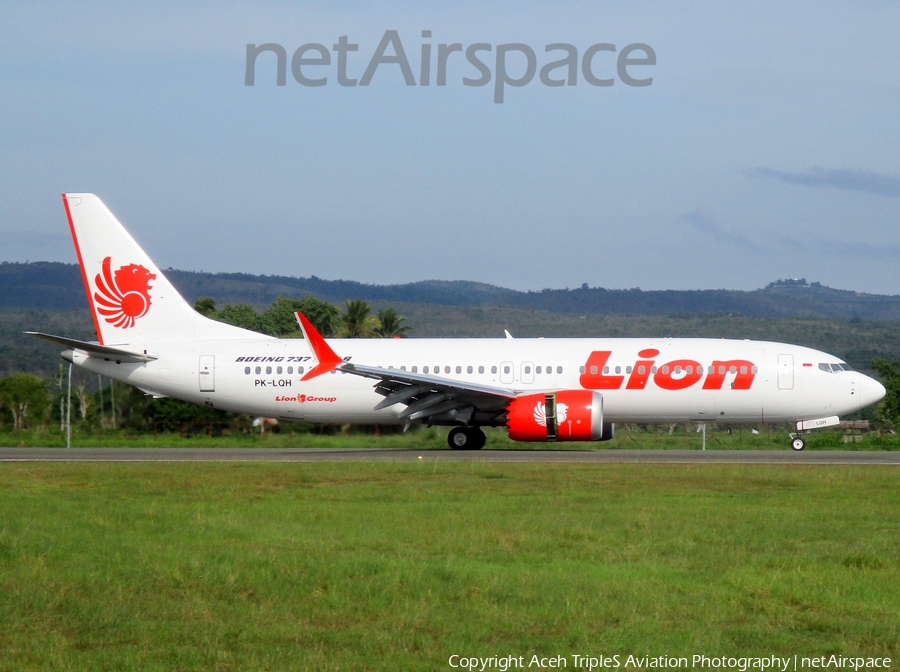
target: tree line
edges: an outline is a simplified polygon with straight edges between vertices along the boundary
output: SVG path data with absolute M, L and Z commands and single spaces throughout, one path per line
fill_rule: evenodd
M 201 314 L 216 320 L 261 333 L 282 338 L 302 338 L 295 316 L 295 312 L 302 312 L 322 335 L 328 337 L 367 338 L 387 338 L 406 337 L 411 329 L 405 325 L 406 318 L 396 313 L 394 309 L 389 307 L 380 310 L 373 316 L 370 304 L 362 300 L 347 300 L 342 311 L 330 303 L 322 301 L 311 295 L 298 299 L 280 296 L 260 314 L 249 304 L 227 305 L 217 310 L 214 300 L 208 296 L 197 299 L 194 309 Z

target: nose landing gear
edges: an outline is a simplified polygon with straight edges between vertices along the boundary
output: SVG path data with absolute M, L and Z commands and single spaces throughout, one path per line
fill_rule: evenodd
M 826 427 L 835 426 L 840 424 L 840 418 L 836 416 L 825 417 L 807 420 L 801 420 L 796 423 L 796 432 L 789 435 L 791 439 L 791 448 L 795 451 L 802 451 L 805 447 L 805 442 L 801 435 L 808 434 L 810 430 L 819 429 Z

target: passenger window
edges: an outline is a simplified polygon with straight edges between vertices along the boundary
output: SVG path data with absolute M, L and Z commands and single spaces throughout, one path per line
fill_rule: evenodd
M 403 371 L 406 371 L 406 367 L 405 365 L 401 365 L 400 369 Z
M 283 373 L 283 368 L 280 366 L 278 366 L 276 370 L 276 373 L 280 375 Z
M 444 369 L 445 374 L 449 374 L 451 370 L 451 367 L 449 366 L 445 366 Z
M 616 366 L 615 368 L 615 372 L 616 374 L 620 374 L 621 372 L 621 366 Z
M 536 371 L 535 369 L 536 374 L 541 374 L 542 372 L 542 367 L 540 366 L 536 366 Z
M 529 366 L 525 366 L 524 369 L 524 373 L 529 374 L 531 373 L 531 367 Z
M 457 375 L 462 373 L 462 367 L 458 365 L 457 365 L 455 370 L 456 370 Z
M 584 366 L 580 366 L 579 368 L 579 372 L 582 374 L 586 373 L 585 372 L 585 368 Z
M 638 368 L 638 373 L 640 374 L 644 374 L 646 373 L 646 369 L 644 365 L 639 365 Z
M 753 366 L 751 370 L 753 374 L 757 374 L 758 372 L 758 368 L 757 366 Z
M 305 367 L 303 366 L 298 366 L 297 369 L 297 373 L 299 374 L 303 374 L 305 371 Z
M 491 372 L 492 374 L 496 374 L 497 372 L 497 366 L 492 366 L 491 368 Z
M 287 367 L 287 371 L 288 375 L 294 374 L 293 373 L 293 368 L 294 367 L 291 366 Z
M 692 365 L 688 365 L 685 370 L 688 375 L 689 373 L 689 375 L 693 373 L 693 369 Z
M 724 375 L 725 373 L 725 367 L 723 366 L 719 366 L 718 368 L 718 372 L 720 375 Z
M 251 373 L 251 369 L 249 366 L 245 366 L 244 369 L 245 374 L 249 375 Z
M 680 374 L 681 372 L 681 368 L 680 366 L 676 366 L 674 370 L 675 375 L 676 374 Z
M 662 368 L 662 372 L 663 374 L 667 374 L 669 373 L 669 369 L 668 365 L 664 365 Z
M 609 368 L 608 366 L 604 366 L 603 371 L 604 375 L 608 374 L 609 372 Z
M 258 375 L 262 374 L 261 373 L 261 367 L 257 366 L 255 369 L 255 373 Z
M 415 365 L 411 367 L 411 372 L 413 373 L 417 373 L 418 371 L 418 367 Z
M 271 366 L 267 366 L 266 369 L 266 374 L 269 375 L 272 373 L 272 368 Z
M 429 365 L 428 367 L 427 365 L 423 367 L 423 372 L 424 374 L 428 374 L 429 372 Z
M 479 366 L 478 368 L 478 372 L 479 374 L 483 374 L 484 372 L 484 366 Z
M 741 366 L 740 370 L 741 374 L 746 374 L 747 372 L 747 368 L 744 364 L 744 366 Z
M 598 369 L 597 366 L 591 366 L 591 370 L 590 371 L 592 375 L 596 375 L 598 373 Z
M 473 372 L 473 368 L 470 364 L 468 367 L 467 365 L 467 372 L 468 374 L 472 374 Z
M 652 365 L 650 370 L 652 374 L 656 374 L 657 372 L 657 367 Z
M 737 370 L 735 366 L 731 366 L 729 370 L 730 374 L 734 374 L 738 371 Z
M 558 366 L 557 369 L 557 374 L 562 374 L 563 372 L 563 368 L 562 366 Z
M 508 366 L 504 366 L 504 374 L 508 374 L 511 372 L 510 367 L 510 366 L 506 365 Z

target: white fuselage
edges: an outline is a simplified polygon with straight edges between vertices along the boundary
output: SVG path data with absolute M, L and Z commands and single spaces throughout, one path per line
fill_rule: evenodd
M 597 339 L 331 339 L 329 344 L 344 361 L 439 376 L 444 379 L 511 389 L 519 393 L 589 389 L 602 393 L 605 422 L 671 422 L 688 421 L 730 423 L 790 422 L 851 413 L 882 398 L 883 386 L 857 371 L 843 370 L 837 357 L 808 348 L 771 342 L 705 339 Z M 150 348 L 156 361 L 122 364 L 77 352 L 72 355 L 75 364 L 154 393 L 235 412 L 320 423 L 401 423 L 402 405 L 373 410 L 384 397 L 374 390 L 374 381 L 338 370 L 301 382 L 302 375 L 316 363 L 306 340 L 263 339 L 159 342 Z

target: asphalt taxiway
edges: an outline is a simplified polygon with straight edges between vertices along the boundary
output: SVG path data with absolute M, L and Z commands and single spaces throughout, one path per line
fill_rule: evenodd
M 0 448 L 0 462 L 412 462 L 421 461 L 512 463 L 626 463 L 701 464 L 793 464 L 900 465 L 900 452 L 860 451 L 762 451 L 740 450 L 496 450 L 466 451 L 398 449 L 344 449 L 166 448 Z

